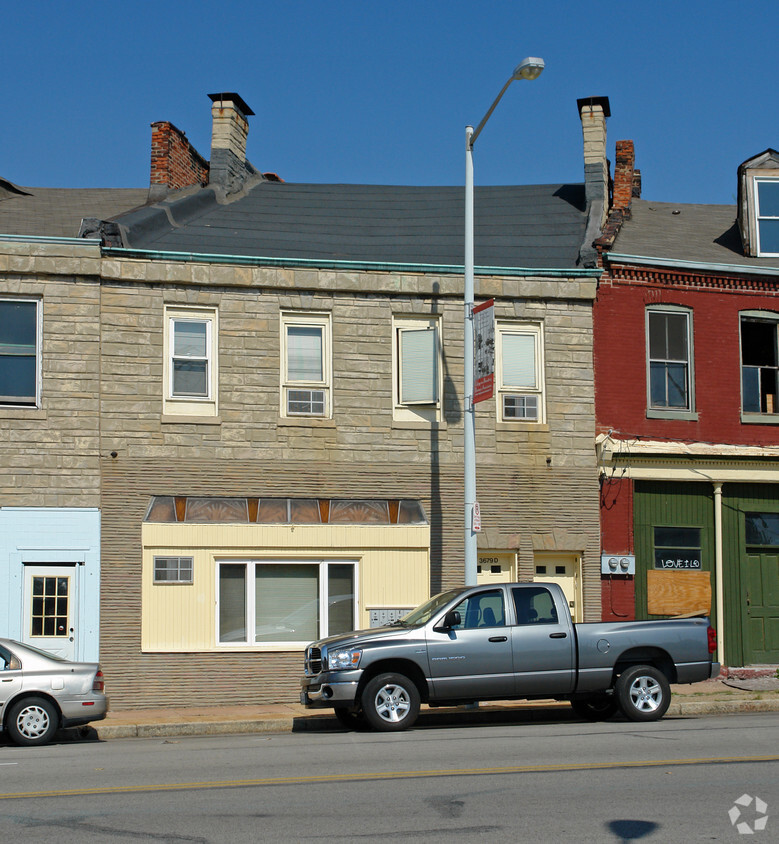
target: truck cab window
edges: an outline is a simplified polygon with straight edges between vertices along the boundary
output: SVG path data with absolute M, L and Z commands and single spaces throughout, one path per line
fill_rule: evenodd
M 460 602 L 454 609 L 460 613 L 461 623 L 456 629 L 473 629 L 477 628 L 501 626 L 505 625 L 505 616 L 502 591 L 498 590 L 491 590 L 472 595 Z
M 517 617 L 517 623 L 521 625 L 528 624 L 558 624 L 558 618 L 557 611 L 551 593 L 544 587 L 529 587 L 516 588 L 512 590 Z

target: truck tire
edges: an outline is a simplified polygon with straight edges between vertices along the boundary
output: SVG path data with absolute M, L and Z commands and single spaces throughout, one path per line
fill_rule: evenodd
M 6 723 L 6 727 L 11 740 L 18 745 L 33 746 L 46 744 L 51 741 L 59 727 L 59 713 L 53 704 L 41 697 L 28 697 L 17 702 L 9 710 Z
M 593 721 L 600 721 L 610 719 L 619 709 L 619 705 L 615 695 L 601 695 L 601 696 L 585 699 L 575 699 L 571 701 L 571 706 L 575 714 L 584 720 Z
M 649 665 L 638 665 L 626 669 L 617 679 L 615 691 L 620 708 L 628 719 L 634 721 L 650 721 L 659 720 L 666 712 L 670 703 L 671 692 L 669 683 L 666 677 L 659 669 Z
M 372 678 L 365 686 L 361 698 L 363 715 L 373 729 L 381 731 L 398 731 L 407 729 L 415 723 L 420 710 L 420 695 L 414 683 L 404 675 L 393 673 L 385 673 Z
M 364 729 L 366 725 L 366 720 L 362 711 L 344 707 L 335 707 L 334 712 L 335 716 L 341 725 L 347 729 L 352 730 L 357 730 Z

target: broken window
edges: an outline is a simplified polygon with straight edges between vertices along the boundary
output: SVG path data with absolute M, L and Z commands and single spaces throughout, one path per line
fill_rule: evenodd
M 777 321 L 750 317 L 741 317 L 741 363 L 742 385 L 742 410 L 746 413 L 777 414 L 777 376 L 779 372 L 779 362 L 777 352 Z

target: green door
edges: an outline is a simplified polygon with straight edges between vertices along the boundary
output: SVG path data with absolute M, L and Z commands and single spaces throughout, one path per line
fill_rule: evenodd
M 742 568 L 742 582 L 745 592 L 746 612 L 743 616 L 744 622 L 743 635 L 745 663 L 750 664 L 779 664 L 779 551 L 759 552 L 750 549 L 746 554 Z

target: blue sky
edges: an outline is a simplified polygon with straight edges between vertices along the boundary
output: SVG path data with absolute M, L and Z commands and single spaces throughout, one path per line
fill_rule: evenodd
M 576 111 L 577 97 L 609 96 L 612 115 L 608 123 L 608 151 L 613 162 L 615 140 L 634 139 L 646 199 L 674 202 L 735 203 L 737 164 L 768 147 L 779 148 L 775 67 L 779 9 L 778 0 L 674 0 L 603 2 L 599 0 L 501 0 L 331 1 L 145 0 L 108 4 L 2 2 L 3 38 L 0 61 L 5 103 L 0 129 L 0 176 L 22 186 L 143 187 L 149 183 L 150 122 L 167 119 L 183 130 L 205 158 L 210 155 L 210 92 L 237 91 L 257 114 L 249 121 L 248 158 L 259 170 L 276 172 L 287 181 L 455 185 L 464 183 L 464 125 L 478 123 L 516 64 L 527 55 L 544 57 L 547 70 L 534 82 L 514 82 L 475 145 L 476 184 L 525 184 L 583 181 L 581 130 Z

